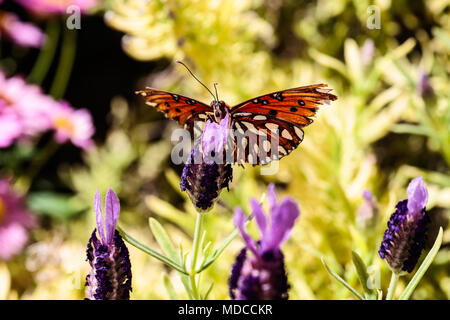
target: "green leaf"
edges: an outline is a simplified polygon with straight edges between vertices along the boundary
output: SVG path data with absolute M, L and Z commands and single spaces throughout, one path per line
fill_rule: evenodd
M 321 260 L 325 268 L 330 275 L 343 285 L 353 294 L 359 299 L 364 301 L 364 297 L 362 296 L 352 287 L 343 279 L 338 275 L 331 270 L 326 263 L 324 259 L 324 257 L 322 257 Z
M 311 48 L 308 53 L 316 62 L 324 66 L 335 70 L 342 74 L 345 78 L 350 78 L 347 72 L 346 66 L 339 60 L 328 55 L 324 54 L 313 48 Z
M 179 255 L 183 252 L 178 252 L 169 236 L 163 227 L 158 221 L 153 218 L 150 218 L 149 221 L 150 228 L 157 242 L 161 249 L 169 258 L 177 263 L 181 269 L 185 270 L 185 262 L 184 258 Z M 189 279 L 185 272 L 182 272 L 181 277 L 182 282 L 186 289 L 186 292 L 190 295 Z
M 440 227 L 438 235 L 432 248 L 411 280 L 401 295 L 400 294 L 399 300 L 408 300 L 429 267 L 435 258 L 437 254 L 442 243 L 443 235 L 443 231 L 442 227 Z
M 408 134 L 421 135 L 430 137 L 434 137 L 434 133 L 432 131 L 425 127 L 420 125 L 406 124 L 397 124 L 393 126 L 392 125 L 391 131 L 395 133 L 404 134 Z
M 169 236 L 163 227 L 158 221 L 153 218 L 149 218 L 149 223 L 151 231 L 163 252 L 174 261 L 180 262 L 178 253 L 171 240 Z
M 369 288 L 368 288 L 367 284 L 369 276 L 367 272 L 367 268 L 361 257 L 354 251 L 352 251 L 352 260 L 357 272 L 358 277 L 361 284 L 365 292 L 366 296 L 366 298 L 370 300 L 374 300 L 375 298 L 374 290 Z
M 202 294 L 202 300 L 206 300 L 208 297 L 210 293 L 211 292 L 214 285 L 214 283 L 211 283 L 206 292 L 203 296 Z
M 440 28 L 435 27 L 435 28 L 432 29 L 433 35 L 437 38 L 450 49 L 450 37 Z
M 71 196 L 67 195 L 44 191 L 40 192 L 36 192 L 32 193 L 28 196 L 27 203 L 29 208 L 34 212 L 38 214 L 51 216 L 57 218 L 63 219 L 67 219 L 75 215 L 80 212 L 81 208 L 72 200 Z
M 164 285 L 166 289 L 171 300 L 179 300 L 179 299 L 169 278 L 167 274 L 165 273 L 164 272 L 163 279 Z
M 164 218 L 170 221 L 184 229 L 186 231 L 190 233 L 194 231 L 192 221 L 192 217 L 163 200 L 162 200 L 155 196 L 151 195 L 145 198 L 145 202 L 147 206 L 151 211 Z
M 123 239 L 135 247 L 149 255 L 168 265 L 170 267 L 176 270 L 185 275 L 187 275 L 187 272 L 178 263 L 154 250 L 148 247 L 140 242 L 129 235 L 118 226 L 116 228 L 119 232 Z

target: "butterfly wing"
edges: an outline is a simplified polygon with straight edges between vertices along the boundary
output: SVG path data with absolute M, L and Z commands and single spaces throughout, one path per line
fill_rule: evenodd
M 235 154 L 238 163 L 247 162 L 253 164 L 266 164 L 273 160 L 278 160 L 290 153 L 302 142 L 304 134 L 302 128 L 314 122 L 310 117 L 314 116 L 320 105 L 338 99 L 325 84 L 318 84 L 279 91 L 254 98 L 232 107 L 230 111 L 233 119 L 232 126 L 236 131 L 242 133 L 235 138 L 236 149 Z
M 201 120 L 203 123 L 208 116 L 213 114 L 213 110 L 210 106 L 196 100 L 180 95 L 147 87 L 145 90 L 137 91 L 135 93 L 143 96 L 147 104 L 154 107 L 159 111 L 164 113 L 166 117 L 176 121 L 190 131 L 192 136 L 194 129 L 194 123 Z

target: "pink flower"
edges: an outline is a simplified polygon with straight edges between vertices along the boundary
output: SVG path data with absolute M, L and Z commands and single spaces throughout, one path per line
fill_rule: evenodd
M 19 139 L 32 137 L 51 128 L 51 124 L 49 116 L 50 110 L 54 108 L 55 101 L 41 92 L 41 90 L 38 86 L 28 84 L 19 76 L 8 78 L 0 71 L 0 122 L 3 123 L 9 122 L 9 126 L 5 127 L 1 126 L 0 132 L 7 134 L 3 138 L 0 147 L 7 147 L 12 144 L 15 140 Z
M 45 39 L 45 35 L 40 29 L 35 26 L 31 24 L 20 21 L 18 17 L 14 14 L 6 12 L 0 11 L 0 32 L 5 34 L 5 36 L 17 44 L 24 47 L 32 47 L 37 48 L 41 47 Z
M 52 122 L 55 132 L 55 140 L 60 143 L 64 143 L 70 140 L 75 145 L 81 148 L 86 149 L 92 146 L 93 142 L 91 138 L 95 131 L 92 121 L 92 117 L 88 110 L 84 109 L 80 109 L 76 110 L 71 108 L 67 103 L 61 103 L 60 107 L 54 110 L 52 117 Z
M 55 130 L 55 140 L 59 143 L 64 143 L 69 140 L 75 145 L 81 148 L 85 149 L 92 145 L 91 138 L 95 130 L 89 110 L 83 109 L 75 110 L 66 102 L 60 102 L 55 100 L 51 97 L 44 94 L 38 86 L 28 84 L 19 76 L 7 78 L 0 70 L 0 148 L 8 147 L 16 141 L 22 139 L 29 139 L 49 130 Z
M 33 227 L 35 224 L 35 219 L 25 207 L 24 204 L 24 199 L 13 191 L 9 181 L 5 179 L 0 179 L 0 260 L 9 260 L 14 255 L 20 252 L 26 244 L 28 240 L 28 229 Z
M 100 3 L 100 0 L 15 0 L 20 4 L 33 13 L 40 16 L 45 16 L 57 14 L 66 14 L 67 8 L 70 6 L 77 6 L 83 13 L 89 10 Z
M 19 119 L 16 113 L 11 110 L 6 109 L 6 110 L 0 112 L 0 148 L 4 148 L 10 146 L 14 141 L 16 139 L 22 134 L 22 127 Z

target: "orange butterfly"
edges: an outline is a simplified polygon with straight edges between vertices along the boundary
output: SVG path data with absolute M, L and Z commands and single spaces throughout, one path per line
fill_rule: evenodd
M 239 143 L 245 148 L 245 161 L 253 164 L 266 164 L 274 159 L 280 159 L 288 154 L 302 142 L 304 135 L 302 128 L 314 122 L 309 117 L 314 116 L 321 104 L 336 100 L 338 96 L 328 93 L 333 89 L 327 88 L 327 84 L 318 84 L 283 90 L 260 96 L 241 103 L 233 107 L 229 106 L 217 97 L 217 89 L 215 95 L 193 75 L 189 68 L 181 62 L 177 61 L 185 66 L 194 78 L 198 81 L 213 95 L 214 99 L 209 105 L 181 95 L 150 88 L 136 92 L 144 97 L 147 104 L 153 106 L 159 111 L 164 113 L 166 117 L 174 120 L 193 133 L 195 122 L 210 119 L 218 123 L 229 114 L 231 121 L 231 128 L 240 132 L 248 132 L 257 136 L 261 132 L 268 132 L 266 137 L 269 146 L 273 138 L 278 139 L 278 154 L 272 154 L 269 147 L 265 148 L 265 158 L 254 156 L 253 151 L 259 154 L 260 148 L 255 143 L 256 139 L 249 139 L 249 135 L 245 135 L 241 141 L 235 140 L 235 145 Z

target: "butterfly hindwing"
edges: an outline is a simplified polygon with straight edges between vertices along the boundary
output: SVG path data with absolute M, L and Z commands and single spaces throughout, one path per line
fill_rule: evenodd
M 144 97 L 147 104 L 154 107 L 159 111 L 164 113 L 166 117 L 176 121 L 187 129 L 193 134 L 194 124 L 197 121 L 205 121 L 209 114 L 212 114 L 212 109 L 210 106 L 196 100 L 180 95 L 172 93 L 151 88 L 146 88 L 145 90 L 137 91 L 135 92 Z
M 275 159 L 280 159 L 288 154 L 298 146 L 303 139 L 303 128 L 313 122 L 309 117 L 314 116 L 320 105 L 338 98 L 334 95 L 329 93 L 330 89 L 324 84 L 317 84 L 275 92 L 251 99 L 235 106 L 230 111 L 233 119 L 232 128 L 242 134 L 235 139 L 237 163 L 245 156 L 245 162 L 253 164 L 266 164 Z M 242 150 L 245 145 L 245 155 L 238 151 L 240 146 Z M 278 147 L 276 141 L 272 142 L 273 138 L 278 139 Z M 273 155 L 272 151 L 277 151 Z
M 303 131 L 300 126 L 292 124 L 288 124 L 284 121 L 276 118 L 269 121 L 263 120 L 255 120 L 253 116 L 240 116 L 234 120 L 233 125 L 235 130 L 234 137 L 234 143 L 236 147 L 235 152 L 235 158 L 237 163 L 247 162 L 253 165 L 260 164 L 267 164 L 273 160 L 278 160 L 287 155 L 299 145 L 303 139 Z

